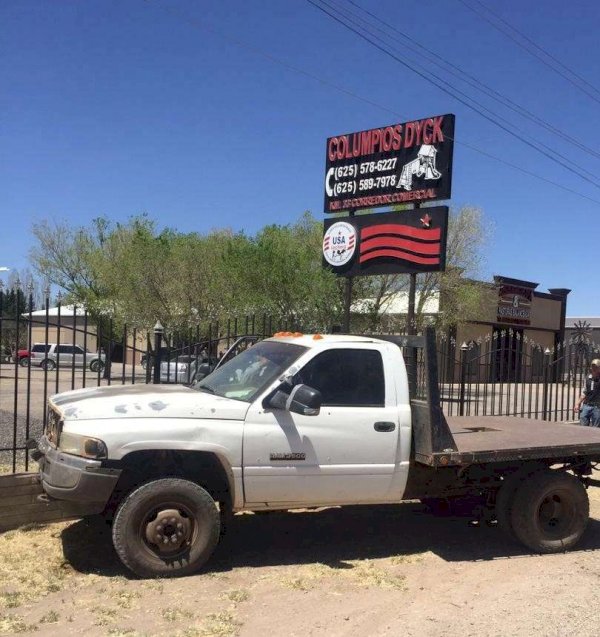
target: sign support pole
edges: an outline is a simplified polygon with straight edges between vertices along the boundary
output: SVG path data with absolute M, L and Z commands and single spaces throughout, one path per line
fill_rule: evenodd
M 410 275 L 408 300 L 407 323 L 407 334 L 412 335 L 416 334 L 415 313 L 415 304 L 416 292 L 417 274 L 412 272 Z
M 416 334 L 415 307 L 416 294 L 417 274 L 415 273 L 411 273 L 409 283 L 408 305 L 407 318 L 407 334 L 412 335 Z M 420 203 L 415 202 L 413 210 L 420 208 Z

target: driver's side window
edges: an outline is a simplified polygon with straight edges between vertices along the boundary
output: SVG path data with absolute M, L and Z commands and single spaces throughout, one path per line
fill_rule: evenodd
M 319 391 L 322 396 L 322 404 L 330 406 L 385 407 L 385 383 L 382 356 L 379 351 L 364 349 L 332 349 L 319 354 L 305 365 L 294 377 L 294 384 L 303 383 Z

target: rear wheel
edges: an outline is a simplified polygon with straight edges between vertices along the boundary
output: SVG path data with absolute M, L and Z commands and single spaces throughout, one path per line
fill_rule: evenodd
M 589 502 L 587 493 L 581 481 L 571 474 L 549 471 L 543 471 L 535 474 L 517 488 L 511 513 L 512 529 L 517 539 L 534 551 L 542 553 L 551 553 L 565 551 L 575 546 L 585 531 L 589 517 Z
M 118 508 L 113 525 L 113 544 L 121 560 L 128 568 L 141 577 L 168 577 L 191 574 L 196 571 L 208 560 L 219 540 L 220 524 L 220 514 L 214 501 L 205 489 L 190 481 L 177 478 L 166 478 L 152 481 L 137 488 L 126 497 Z
M 49 359 L 46 359 L 42 361 L 40 366 L 44 369 L 50 371 L 55 369 L 56 368 L 56 364 L 53 360 Z

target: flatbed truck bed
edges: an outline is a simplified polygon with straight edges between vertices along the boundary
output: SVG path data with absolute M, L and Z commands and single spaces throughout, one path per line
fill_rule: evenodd
M 556 462 L 564 462 L 566 458 L 576 457 L 593 461 L 600 461 L 600 428 L 527 419 L 496 416 L 470 416 L 466 417 L 452 416 L 446 418 L 450 433 L 455 443 L 456 450 L 446 452 L 442 450 L 435 453 L 428 464 L 439 465 L 461 465 L 477 463 L 500 462 L 556 458 Z

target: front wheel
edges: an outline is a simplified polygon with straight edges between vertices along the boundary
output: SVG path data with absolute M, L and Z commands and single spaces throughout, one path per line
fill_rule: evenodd
M 587 493 L 581 481 L 570 474 L 553 471 L 543 471 L 535 474 L 520 485 L 516 491 L 511 514 L 512 529 L 516 538 L 532 550 L 542 553 L 552 553 L 566 551 L 575 546 L 585 531 L 589 517 L 589 501 Z
M 28 357 L 22 357 L 19 361 L 19 365 L 22 367 L 28 367 L 30 362 Z
M 93 373 L 94 372 L 102 371 L 104 367 L 104 363 L 103 362 L 98 360 L 95 360 L 90 363 L 90 369 Z
M 54 370 L 56 368 L 56 364 L 53 360 L 49 359 L 46 359 L 41 362 L 41 368 L 50 371 Z
M 112 534 L 114 547 L 124 565 L 141 577 L 170 577 L 190 574 L 198 570 L 210 557 L 219 540 L 220 526 L 220 514 L 214 501 L 207 491 L 193 482 L 177 478 L 166 478 L 152 481 L 139 487 L 127 496 L 120 505 L 114 518 Z

